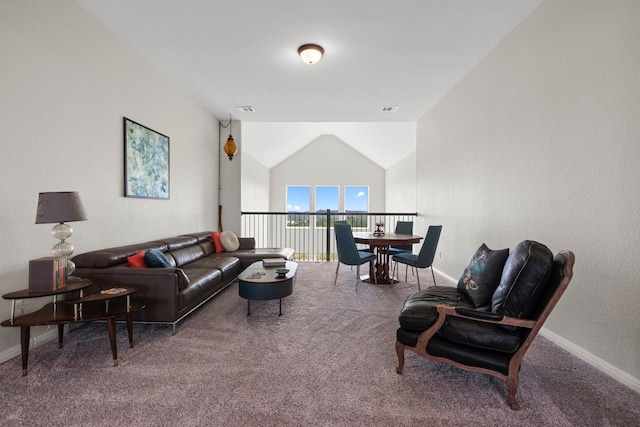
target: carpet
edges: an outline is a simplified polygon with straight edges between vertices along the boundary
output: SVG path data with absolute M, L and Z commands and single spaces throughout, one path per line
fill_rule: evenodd
M 300 262 L 293 294 L 282 301 L 283 315 L 278 317 L 278 300 L 251 302 L 252 315 L 246 316 L 246 300 L 240 298 L 235 283 L 179 324 L 173 337 L 170 326 L 134 325 L 135 348 L 129 348 L 125 325 L 118 324 L 119 367 L 113 367 L 105 324 L 87 324 L 66 335 L 63 350 L 53 341 L 30 351 L 28 376 L 22 378 L 20 357 L 0 365 L 0 423 L 4 426 L 404 426 L 426 425 L 445 426 L 468 424 L 487 426 L 622 426 L 640 425 L 640 395 L 539 336 L 523 359 L 518 395 L 521 411 L 512 411 L 506 402 L 506 384 L 494 378 L 426 360 L 408 352 L 403 375 L 396 375 L 395 333 L 399 311 L 405 298 L 418 290 L 415 278 L 409 272 L 409 282 L 391 286 L 360 283 L 355 291 L 355 270 L 341 265 L 337 286 L 332 285 L 336 263 Z M 423 282 L 431 284 L 430 273 L 422 271 Z M 439 285 L 447 280 L 437 276 Z

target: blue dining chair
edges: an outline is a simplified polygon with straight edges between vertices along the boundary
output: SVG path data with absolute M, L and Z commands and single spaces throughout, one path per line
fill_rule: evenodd
M 397 221 L 395 229 L 395 234 L 413 234 L 413 221 Z M 412 252 L 412 244 L 407 245 L 391 245 L 389 249 L 389 254 L 390 256 L 405 252 Z
M 395 233 L 400 234 L 413 234 L 413 221 L 397 221 L 395 229 Z M 413 249 L 412 243 L 407 245 L 391 245 L 389 248 L 389 256 L 396 255 L 402 253 L 411 253 Z M 395 278 L 395 272 L 397 268 L 397 262 L 392 262 L 392 269 L 391 276 Z
M 376 260 L 376 255 L 370 252 L 358 250 L 356 245 L 350 225 L 345 222 L 336 221 L 334 224 L 334 229 L 338 255 L 338 263 L 334 282 L 334 286 L 336 286 L 339 268 L 341 263 L 346 265 L 357 266 L 356 290 L 357 292 L 357 285 L 360 280 L 360 265 Z M 374 283 L 377 283 L 375 275 L 374 276 Z
M 393 256 L 391 260 L 395 263 L 400 263 L 409 266 L 415 267 L 419 291 L 420 289 L 420 282 L 418 269 L 423 268 L 431 268 L 434 285 L 436 284 L 435 277 L 432 266 L 435 256 L 438 243 L 442 228 L 441 224 L 436 226 L 433 225 L 428 228 L 427 233 L 420 251 L 417 255 L 412 253 L 401 253 Z M 405 272 L 405 283 L 407 280 L 407 272 Z

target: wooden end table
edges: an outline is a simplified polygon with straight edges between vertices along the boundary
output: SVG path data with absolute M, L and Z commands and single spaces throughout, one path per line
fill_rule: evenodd
M 27 289 L 13 292 L 3 295 L 4 299 L 12 300 L 11 318 L 2 322 L 1 326 L 21 328 L 22 375 L 27 376 L 28 355 L 31 326 L 58 325 L 58 332 L 59 348 L 63 348 L 63 337 L 64 325 L 69 324 L 83 322 L 106 321 L 111 348 L 114 362 L 114 366 L 118 366 L 116 339 L 115 318 L 125 316 L 126 318 L 130 347 L 133 347 L 132 328 L 132 314 L 137 311 L 143 309 L 144 305 L 140 302 L 131 301 L 130 297 L 137 289 L 129 287 L 113 287 L 92 295 L 84 296 L 82 291 L 93 283 L 89 279 L 80 279 L 59 290 L 42 292 L 31 292 Z M 20 316 L 15 318 L 15 301 L 21 299 L 37 298 L 53 296 L 53 302 L 47 304 L 37 311 Z M 78 291 L 79 298 L 62 301 L 58 301 L 58 295 L 67 294 Z

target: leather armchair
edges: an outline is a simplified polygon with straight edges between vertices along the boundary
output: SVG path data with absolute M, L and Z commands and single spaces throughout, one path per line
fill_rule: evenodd
M 486 304 L 470 298 L 460 285 L 468 282 L 469 274 L 464 274 L 457 287 L 433 286 L 407 298 L 400 315 L 400 326 L 397 331 L 396 349 L 398 360 L 397 373 L 402 374 L 404 366 L 404 351 L 409 350 L 427 359 L 447 363 L 462 369 L 490 375 L 507 382 L 507 400 L 512 409 L 519 409 L 516 397 L 521 362 L 527 350 L 572 279 L 575 256 L 571 251 L 562 251 L 554 257 L 544 245 L 530 241 L 524 241 L 518 245 L 508 257 L 500 273 L 500 281 Z

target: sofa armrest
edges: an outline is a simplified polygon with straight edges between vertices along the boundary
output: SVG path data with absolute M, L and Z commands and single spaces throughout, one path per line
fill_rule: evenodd
M 240 245 L 239 249 L 254 249 L 255 247 L 255 238 L 251 237 L 240 237 L 238 238 Z
M 80 268 L 75 271 L 74 275 L 92 280 L 93 284 L 89 291 L 96 292 L 106 287 L 121 286 L 130 286 L 138 289 L 131 297 L 142 301 L 146 308 L 134 314 L 134 319 L 140 321 L 150 321 L 173 322 L 178 318 L 179 306 L 179 296 L 181 280 L 181 276 L 187 277 L 181 269 L 175 268 L 143 268 L 114 267 L 110 268 Z

